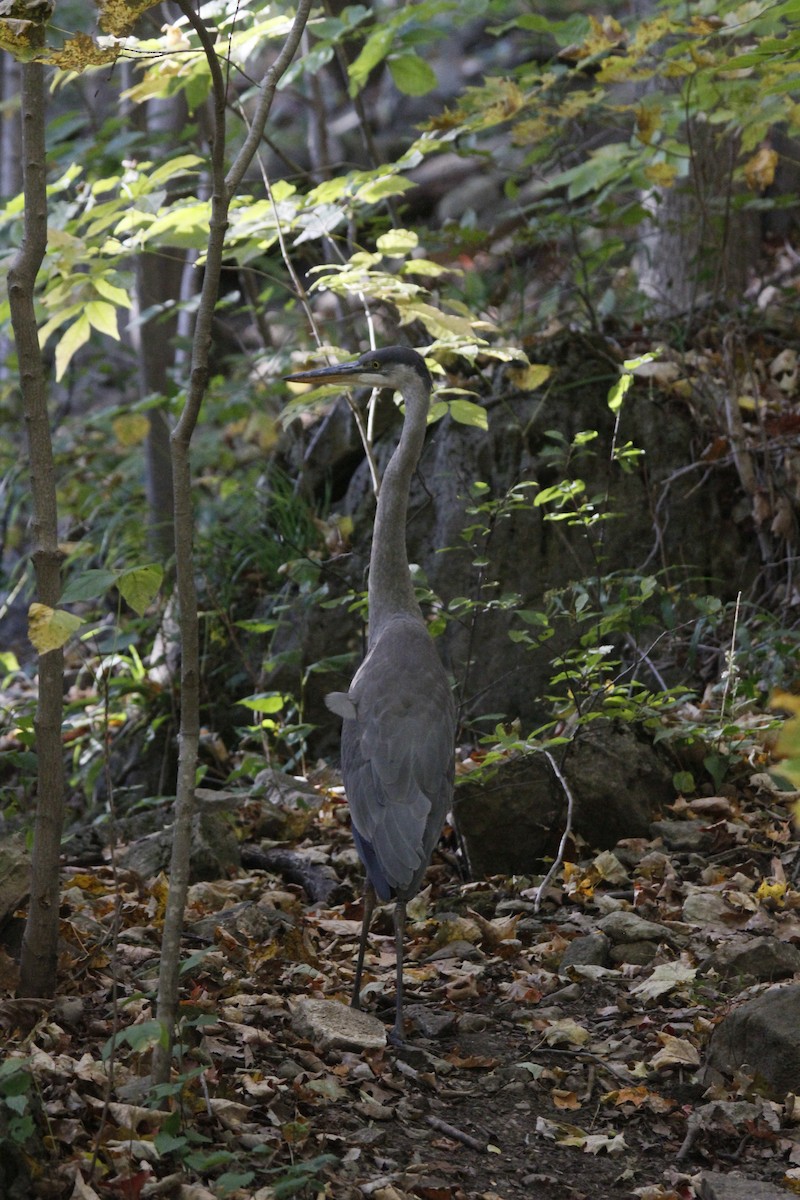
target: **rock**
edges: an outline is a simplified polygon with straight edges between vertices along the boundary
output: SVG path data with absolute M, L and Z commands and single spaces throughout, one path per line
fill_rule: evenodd
M 665 941 L 670 943 L 674 940 L 671 933 L 665 926 L 645 919 L 630 911 L 617 910 L 607 914 L 598 923 L 599 929 L 615 943 L 650 942 L 660 942 Z
M 295 927 L 297 922 L 290 914 L 270 906 L 252 901 L 244 901 L 206 916 L 188 925 L 188 932 L 195 936 L 210 942 L 214 941 L 216 930 L 220 928 L 243 941 L 259 942 L 266 945 L 286 930 Z
M 31 859 L 23 835 L 15 835 L 3 839 L 0 843 L 0 929 L 4 925 L 7 919 L 12 916 L 28 894 L 30 882 Z
M 714 1082 L 716 1072 L 728 1077 L 741 1070 L 755 1077 L 769 1088 L 774 1098 L 781 1099 L 788 1093 L 796 1091 L 800 1074 L 800 984 L 772 987 L 754 999 L 744 1003 L 729 1013 L 716 1028 L 709 1043 L 707 1058 L 701 1073 L 701 1081 L 707 1086 Z
M 577 430 L 598 429 L 602 444 L 612 444 L 614 419 L 606 403 L 607 390 L 618 374 L 605 337 L 563 331 L 536 344 L 537 361 L 556 367 L 547 391 L 519 392 L 498 367 L 494 396 L 508 396 L 508 403 L 487 403 L 488 430 L 467 427 L 448 418 L 431 426 L 410 495 L 408 535 L 410 561 L 420 564 L 433 591 L 447 602 L 455 597 L 479 598 L 473 551 L 464 542 L 464 529 L 481 521 L 465 510 L 474 504 L 468 488 L 476 479 L 486 482 L 489 497 L 500 498 L 522 480 L 557 481 L 549 431 L 557 430 L 570 442 Z M 652 489 L 668 488 L 678 466 L 692 460 L 697 423 L 675 395 L 666 394 L 657 403 L 626 406 L 626 437 L 647 452 L 648 472 L 614 472 L 611 494 L 604 456 L 581 458 L 581 473 L 588 495 L 608 496 L 608 510 L 626 513 L 626 520 L 603 522 L 603 572 L 629 571 L 652 553 Z M 576 645 L 576 629 L 568 619 L 556 622 L 556 637 L 527 649 L 507 636 L 512 613 L 499 606 L 478 616 L 478 643 L 472 619 L 449 622 L 437 644 L 455 678 L 469 677 L 466 716 L 499 712 L 533 727 L 551 716 L 548 694 L 553 658 Z M 532 504 L 517 504 L 491 529 L 489 579 L 498 581 L 497 595 L 519 593 L 530 610 L 546 607 L 544 596 L 596 572 L 591 543 L 582 529 L 548 523 L 543 509 Z M 713 472 L 700 489 L 670 489 L 670 515 L 658 550 L 665 565 L 683 561 L 686 545 L 692 545 L 697 577 L 724 580 L 723 599 L 731 598 L 757 571 L 748 556 L 752 534 L 736 516 L 737 491 L 731 473 Z M 302 462 L 303 486 L 320 495 L 333 481 L 337 511 L 354 519 L 351 553 L 323 564 L 321 581 L 334 597 L 363 586 L 374 512 L 369 473 L 343 405 L 328 422 L 340 421 L 343 438 L 313 437 Z M 289 606 L 271 653 L 282 664 L 264 680 L 264 687 L 296 691 L 297 662 L 314 663 L 361 645 L 359 623 L 345 607 Z M 305 689 L 305 719 L 320 724 L 319 740 L 338 741 L 338 726 L 324 711 L 322 693 L 348 686 L 350 672 L 309 674 Z M 375 454 L 381 469 L 397 435 L 397 412 L 389 403 L 387 416 L 393 427 L 376 442 Z M 474 384 L 485 390 L 487 371 Z M 703 536 L 712 520 L 716 536 Z M 623 793 L 614 798 L 617 806 L 626 803 Z M 602 804 L 595 817 L 602 826 Z
M 695 852 L 700 850 L 709 845 L 709 836 L 703 824 L 699 821 L 661 820 L 652 822 L 650 829 L 653 838 L 660 837 L 666 846 L 673 851 Z
M 559 973 L 564 974 L 569 967 L 576 965 L 592 965 L 608 967 L 609 963 L 609 949 L 610 943 L 608 938 L 602 931 L 584 936 L 576 937 L 570 942 L 561 958 L 559 966 Z
M 612 947 L 610 953 L 611 964 L 623 964 L 646 965 L 653 961 L 657 954 L 657 945 L 651 941 L 635 941 L 621 943 Z
M 700 926 L 706 929 L 730 929 L 736 915 L 720 893 L 707 888 L 697 888 L 689 891 L 682 908 L 682 920 L 691 926 Z
M 298 1035 L 312 1042 L 318 1049 L 341 1048 L 361 1050 L 382 1049 L 386 1044 L 386 1030 L 382 1022 L 370 1015 L 333 1000 L 302 998 L 295 1006 L 292 1019 L 292 1026 Z
M 564 823 L 566 802 L 563 790 L 543 755 L 521 755 L 501 763 L 487 776 L 475 781 L 468 777 L 456 787 L 453 809 L 455 820 L 473 878 L 494 874 L 527 874 L 535 871 L 543 858 L 556 852 Z M 575 800 L 573 829 L 595 848 L 608 850 L 620 839 L 648 835 L 655 810 L 675 797 L 670 768 L 646 735 L 639 736 L 634 726 L 600 719 L 581 729 L 564 763 L 563 772 Z
M 301 839 L 312 823 L 318 810 L 324 802 L 324 796 L 311 785 L 286 773 L 270 768 L 259 772 L 255 779 L 248 802 L 248 810 L 252 811 L 256 803 L 260 804 L 260 812 L 253 821 L 252 836 L 256 838 L 266 838 L 280 841 Z
M 190 882 L 225 878 L 240 867 L 239 844 L 227 819 L 221 814 L 210 811 L 198 811 L 192 817 L 192 831 L 190 865 Z M 169 867 L 172 842 L 172 826 L 136 840 L 120 852 L 119 861 L 122 866 L 135 872 L 145 879 L 153 878 Z
M 715 951 L 702 965 L 703 970 L 713 970 L 725 977 L 747 976 L 763 980 L 776 980 L 789 977 L 800 971 L 800 948 L 772 936 L 763 936 L 732 940 L 719 946 Z
M 794 1193 L 770 1183 L 738 1175 L 704 1171 L 692 1181 L 699 1200 L 787 1200 Z
M 423 1037 L 431 1039 L 440 1037 L 453 1031 L 458 1014 L 454 1011 L 442 1010 L 436 1010 L 421 1004 L 404 1006 L 404 1016 L 410 1019 Z

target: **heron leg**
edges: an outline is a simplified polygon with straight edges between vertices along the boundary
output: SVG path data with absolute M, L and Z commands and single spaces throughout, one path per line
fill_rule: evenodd
M 368 881 L 365 887 L 364 896 L 364 908 L 356 969 L 351 1006 L 355 1009 L 360 1009 L 360 997 L 361 983 L 367 940 L 372 916 L 376 900 L 376 894 L 373 885 Z
M 403 1017 L 403 979 L 404 941 L 406 918 L 406 904 L 404 900 L 396 899 L 394 915 L 396 950 L 396 1013 L 394 1026 L 389 1036 L 389 1040 L 393 1045 L 400 1046 L 405 1044 Z

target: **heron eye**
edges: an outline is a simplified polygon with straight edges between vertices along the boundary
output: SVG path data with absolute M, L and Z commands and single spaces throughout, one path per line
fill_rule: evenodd
M 374 360 L 372 364 L 372 365 L 375 370 L 379 370 L 380 368 L 380 363 L 376 360 Z

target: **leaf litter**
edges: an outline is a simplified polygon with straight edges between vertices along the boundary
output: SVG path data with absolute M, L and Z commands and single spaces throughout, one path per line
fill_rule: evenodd
M 793 884 L 797 847 L 781 798 L 755 784 L 673 806 L 675 819 L 702 823 L 713 848 L 708 854 L 671 851 L 661 838 L 623 842 L 611 853 L 576 852 L 537 915 L 529 898 L 535 881 L 519 877 L 462 883 L 451 855 L 435 856 L 424 891 L 409 905 L 407 989 L 408 1041 L 404 1049 L 315 1044 L 295 1021 L 302 999 L 348 1004 L 360 924 L 359 878 L 340 804 L 325 804 L 291 848 L 337 870 L 339 904 L 311 902 L 301 886 L 257 868 L 191 886 L 186 916 L 179 1058 L 171 1085 L 157 1089 L 149 1078 L 149 1053 L 160 1032 L 153 1018 L 166 879 L 147 879 L 107 863 L 63 869 L 61 993 L 54 1002 L 14 1000 L 15 964 L 7 950 L 0 957 L 0 1021 L 6 1037 L 0 1084 L 2 1144 L 24 1155 L 31 1177 L 29 1196 L 47 1198 L 232 1197 L 243 1200 L 302 1195 L 350 1200 L 517 1200 L 620 1196 L 692 1198 L 705 1171 L 730 1171 L 797 1190 L 797 1098 L 769 1099 L 749 1072 L 710 1085 L 699 1076 L 712 1032 L 731 1004 L 765 990 L 769 981 L 724 974 L 720 952 L 741 939 L 800 942 L 800 894 Z M 395 983 L 391 908 L 377 912 L 368 951 L 363 994 L 366 1011 L 390 1020 Z M 568 961 L 572 945 L 604 928 L 620 955 L 603 963 Z

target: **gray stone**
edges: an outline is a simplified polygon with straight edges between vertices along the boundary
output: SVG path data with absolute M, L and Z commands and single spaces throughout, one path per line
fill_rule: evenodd
M 709 1044 L 706 1061 L 700 1076 L 705 1084 L 713 1083 L 716 1073 L 730 1077 L 740 1070 L 756 1077 L 760 1083 L 768 1087 L 773 1097 L 781 1099 L 788 1093 L 797 1091 L 800 1078 L 800 984 L 773 987 L 730 1012 L 715 1029 Z
M 704 1171 L 692 1181 L 700 1200 L 788 1200 L 794 1193 L 770 1183 L 738 1175 Z
M 792 944 L 770 936 L 737 938 L 719 946 L 711 956 L 702 965 L 702 970 L 713 970 L 725 977 L 747 976 L 763 980 L 776 980 L 789 977 L 800 972 L 800 949 Z
M 709 836 L 702 822 L 698 821 L 661 820 L 652 822 L 650 829 L 653 838 L 660 837 L 669 850 L 689 852 L 697 851 L 708 846 Z
M 235 937 L 255 943 L 267 944 L 289 928 L 296 926 L 297 922 L 292 915 L 282 910 L 252 901 L 244 901 L 201 918 L 189 924 L 188 930 L 192 935 L 213 942 L 217 928 L 223 929 Z
M 386 1044 L 386 1030 L 382 1022 L 370 1015 L 333 1000 L 302 998 L 295 1006 L 292 1019 L 292 1026 L 298 1035 L 309 1040 L 318 1049 L 341 1048 L 361 1050 L 382 1049 Z
M 227 819 L 220 813 L 202 810 L 195 813 L 192 820 L 190 867 L 190 883 L 225 878 L 240 867 L 239 844 Z M 122 850 L 119 857 L 120 864 L 147 879 L 153 878 L 169 867 L 172 843 L 172 826 L 134 841 Z
M 14 835 L 0 840 L 0 928 L 16 910 L 28 894 L 30 883 L 31 858 L 22 835 Z
M 527 754 L 502 762 L 488 775 L 473 781 L 468 777 L 456 787 L 453 812 L 473 878 L 494 874 L 533 874 L 543 859 L 556 851 L 565 820 L 566 802 L 564 791 L 543 755 Z M 669 766 L 647 736 L 630 725 L 598 719 L 580 730 L 563 765 L 563 772 L 575 801 L 572 827 L 592 846 L 602 850 L 613 847 L 620 838 L 647 836 L 657 808 L 675 798 Z
M 670 932 L 665 926 L 645 919 L 630 911 L 616 910 L 609 913 L 598 922 L 598 928 L 615 943 L 624 943 L 648 941 L 655 942 L 672 942 L 673 938 Z
M 603 932 L 597 932 L 591 934 L 574 938 L 568 945 L 562 956 L 559 966 L 559 972 L 563 973 L 570 967 L 576 965 L 584 965 L 609 966 L 609 939 Z
M 636 941 L 621 943 L 612 947 L 610 954 L 611 963 L 617 965 L 623 964 L 642 965 L 649 965 L 657 955 L 657 945 L 651 941 Z

